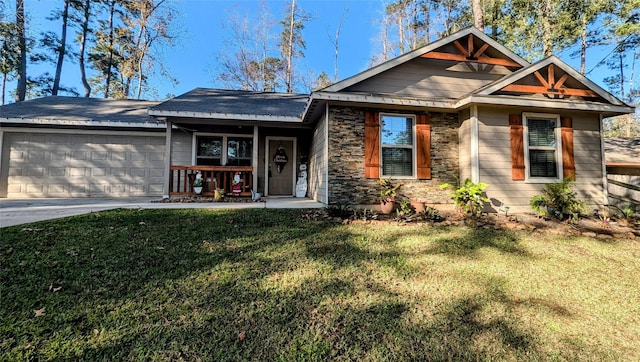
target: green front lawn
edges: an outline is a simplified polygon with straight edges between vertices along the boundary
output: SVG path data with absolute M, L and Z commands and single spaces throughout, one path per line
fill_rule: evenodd
M 118 210 L 59 220 L 0 229 L 0 360 L 48 359 L 93 360 L 391 360 L 640 360 L 640 243 L 636 241 L 608 241 L 525 232 L 388 223 L 344 225 L 319 221 L 304 221 L 299 210 L 244 209 L 240 210 Z

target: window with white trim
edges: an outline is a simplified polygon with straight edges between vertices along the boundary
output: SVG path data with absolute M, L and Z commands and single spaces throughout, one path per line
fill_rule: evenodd
M 195 165 L 224 166 L 252 166 L 253 142 L 252 136 L 210 135 L 196 135 L 195 160 Z
M 415 174 L 415 116 L 410 115 L 388 114 L 380 114 L 381 150 L 381 168 L 383 177 L 413 177 Z
M 524 120 L 525 164 L 527 179 L 531 181 L 547 181 L 552 182 L 559 181 L 562 177 L 562 159 L 560 129 L 560 120 L 559 115 L 547 114 L 524 113 Z

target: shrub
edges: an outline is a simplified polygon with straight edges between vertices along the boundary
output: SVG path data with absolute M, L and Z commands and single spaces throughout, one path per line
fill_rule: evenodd
M 337 204 L 333 205 L 330 205 L 326 207 L 328 215 L 332 217 L 336 217 L 341 218 L 343 219 L 348 218 L 352 215 L 353 215 L 353 209 L 350 205 L 342 204 Z
M 384 204 L 395 201 L 397 194 L 397 189 L 401 186 L 392 184 L 391 179 L 379 179 L 379 184 L 382 188 L 380 194 L 381 202 Z
M 551 216 L 563 221 L 569 219 L 574 222 L 578 220 L 580 214 L 585 212 L 585 206 L 583 202 L 577 200 L 576 193 L 573 189 L 572 178 L 566 178 L 559 182 L 546 184 L 541 195 L 536 195 L 530 199 L 530 207 L 542 217 Z
M 463 210 L 467 214 L 473 216 L 479 216 L 481 213 L 484 206 L 489 200 L 484 194 L 484 190 L 488 187 L 488 184 L 480 182 L 481 183 L 474 183 L 469 179 L 467 178 L 462 185 L 457 185 L 451 195 L 453 198 L 455 205 Z M 440 184 L 440 189 L 444 189 L 452 187 L 452 185 L 448 183 Z

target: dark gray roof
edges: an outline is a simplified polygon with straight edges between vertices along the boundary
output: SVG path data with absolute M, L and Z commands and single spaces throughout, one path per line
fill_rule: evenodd
M 149 109 L 155 115 L 159 115 L 164 112 L 186 112 L 195 116 L 199 114 L 218 114 L 264 116 L 285 117 L 301 117 L 309 98 L 307 94 L 296 94 L 231 90 L 225 90 L 201 88 L 197 88 L 175 98 L 166 101 Z
M 640 138 L 604 138 L 605 156 L 607 162 L 627 162 L 636 163 L 640 162 Z
M 130 126 L 143 125 L 149 123 L 158 124 L 158 120 L 147 114 L 148 108 L 157 104 L 158 102 L 138 100 L 93 98 L 56 96 L 51 96 L 0 106 L 0 122 L 19 123 L 62 124 L 82 125 L 84 122 L 88 125 L 123 126 Z

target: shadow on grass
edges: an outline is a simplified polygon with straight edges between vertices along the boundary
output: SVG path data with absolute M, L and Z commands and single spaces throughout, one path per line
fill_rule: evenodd
M 436 238 L 433 247 L 427 250 L 427 254 L 446 254 L 456 256 L 474 257 L 481 249 L 489 248 L 497 250 L 503 253 L 519 255 L 520 256 L 529 256 L 528 252 L 524 247 L 520 245 L 518 236 L 515 232 L 508 230 L 501 230 L 478 228 L 460 228 L 460 234 L 454 234 Z
M 2 284 L 0 359 L 163 360 L 411 360 L 548 359 L 539 349 L 537 338 L 511 313 L 487 314 L 495 304 L 508 304 L 501 281 L 487 281 L 482 293 L 442 301 L 416 300 L 393 289 L 410 273 L 402 274 L 408 268 L 405 258 L 390 241 L 382 251 L 371 251 L 343 226 L 322 222 L 304 222 L 298 210 L 141 210 L 119 210 L 33 225 L 29 231 L 18 227 L 2 229 L 0 280 Z M 472 256 L 479 248 L 490 247 L 506 252 L 526 255 L 512 234 L 497 231 L 469 230 L 462 236 L 439 237 L 430 252 Z M 296 270 L 310 260 L 330 270 L 301 275 L 290 285 L 269 278 Z M 381 267 L 390 267 L 399 275 L 381 273 Z M 45 316 L 35 317 L 34 310 L 45 308 Z

